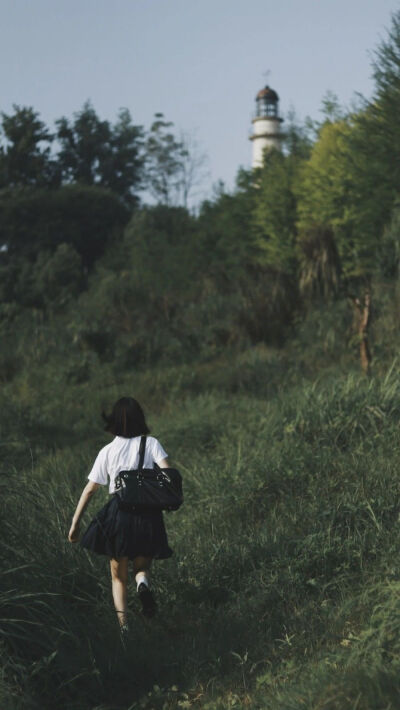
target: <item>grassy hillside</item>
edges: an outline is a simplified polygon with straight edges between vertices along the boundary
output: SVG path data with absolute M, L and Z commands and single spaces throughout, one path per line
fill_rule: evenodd
M 313 310 L 283 350 L 259 346 L 176 367 L 118 371 L 111 363 L 96 364 L 82 383 L 70 378 L 74 364 L 57 352 L 45 361 L 25 347 L 26 366 L 5 382 L 0 397 L 2 515 L 0 542 L 2 564 L 0 600 L 2 611 L 0 706 L 6 710 L 36 709 L 103 710 L 248 707 L 287 710 L 302 707 L 329 710 L 398 708 L 400 693 L 400 532 L 399 528 L 400 400 L 396 289 L 381 286 L 372 336 L 375 360 L 373 377 L 361 376 L 345 303 Z M 161 611 L 153 621 L 141 619 L 132 583 L 130 609 L 133 636 L 125 649 L 120 643 L 111 597 L 107 560 L 92 557 L 66 540 L 69 523 L 88 470 L 99 448 L 110 440 L 102 430 L 98 412 L 123 394 L 133 394 L 144 406 L 153 434 L 159 438 L 184 476 L 185 504 L 179 512 L 164 516 L 174 557 L 154 564 L 153 581 Z M 106 499 L 107 491 L 100 490 L 85 516 L 85 524 Z

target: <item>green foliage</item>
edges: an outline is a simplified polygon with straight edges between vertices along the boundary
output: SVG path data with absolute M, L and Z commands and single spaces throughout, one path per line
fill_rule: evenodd
M 81 257 L 85 267 L 91 267 L 93 263 L 103 252 L 109 239 L 121 230 L 129 218 L 129 213 L 116 195 L 105 188 L 76 185 L 70 185 L 55 190 L 35 189 L 4 190 L 0 192 L 0 243 L 6 246 L 9 257 L 19 257 L 35 258 L 40 250 L 54 250 L 62 243 L 71 245 Z
M 343 120 L 345 117 L 344 112 L 340 104 L 338 97 L 335 93 L 330 90 L 328 90 L 325 94 L 322 100 L 322 106 L 321 111 L 324 117 L 324 122 L 322 126 L 327 122 L 334 123 Z
M 47 187 L 58 185 L 60 181 L 60 171 L 56 161 L 52 159 L 50 154 L 51 146 L 54 136 L 50 133 L 45 125 L 39 118 L 39 114 L 30 107 L 21 107 L 14 105 L 14 114 L 8 115 L 2 112 L 1 129 L 2 144 L 0 148 L 0 188 L 24 186 Z
M 304 164 L 298 186 L 298 221 L 299 237 L 298 242 L 299 260 L 302 265 L 303 276 L 308 270 L 311 274 L 315 255 L 319 255 L 320 266 L 311 287 L 320 293 L 324 289 L 319 285 L 321 270 L 325 261 L 325 291 L 333 293 L 338 290 L 338 278 L 340 273 L 343 286 L 348 290 L 353 290 L 370 281 L 375 273 L 381 250 L 381 231 L 384 225 L 377 222 L 375 200 L 371 199 L 372 173 L 365 177 L 364 153 L 356 148 L 360 135 L 359 126 L 343 120 L 335 123 L 326 122 L 321 129 L 319 138 L 312 151 L 309 161 Z
M 37 285 L 41 286 L 47 304 L 56 310 L 63 306 L 76 296 L 82 290 L 84 282 L 84 277 L 82 269 L 82 261 L 76 250 L 69 244 L 61 243 L 53 253 L 47 254 L 41 252 L 38 257 L 35 267 L 37 274 L 35 281 Z
M 0 383 L 1 486 L 0 549 L 1 662 L 0 703 L 6 710 L 100 709 L 104 710 L 255 707 L 276 710 L 304 707 L 344 710 L 397 707 L 399 695 L 399 489 L 399 245 L 397 144 L 398 138 L 400 15 L 394 14 L 391 32 L 376 54 L 374 100 L 346 117 L 331 93 L 324 98 L 324 122 L 311 127 L 299 128 L 292 116 L 283 153 L 270 152 L 261 171 L 239 171 L 234 191 L 228 194 L 221 184 L 195 215 L 171 205 L 188 188 L 183 163 L 190 156 L 159 113 L 147 141 L 149 175 L 158 205 L 130 211 L 141 183 L 143 135 L 123 110 L 114 126 L 100 119 L 88 103 L 73 119 L 58 121 L 63 179 L 75 183 L 51 189 L 51 136 L 32 109 L 17 109 L 13 117 L 3 117 L 3 143 L 0 154 L 2 189 L 0 195 Z M 71 516 L 95 454 L 107 442 L 98 413 L 124 394 L 134 394 L 145 407 L 153 434 L 159 437 L 184 477 L 185 506 L 165 520 L 175 556 L 165 564 L 154 565 L 154 582 L 161 614 L 149 624 L 139 616 L 135 596 L 130 589 L 129 613 L 134 635 L 123 648 L 118 635 L 106 560 L 91 557 L 65 540 Z M 345 300 L 331 297 L 374 278 L 374 311 L 370 332 L 376 369 L 368 379 L 353 371 L 358 346 Z M 85 520 L 108 499 L 103 489 Z
M 351 285 L 372 278 L 376 270 L 376 263 L 386 258 L 382 251 L 382 236 L 388 225 L 400 187 L 400 170 L 396 156 L 400 138 L 397 116 L 400 106 L 399 61 L 400 39 L 400 16 L 397 11 L 392 17 L 392 23 L 387 35 L 376 50 L 373 66 L 375 85 L 374 94 L 371 101 L 366 101 L 347 117 L 343 115 L 334 96 L 328 95 L 324 103 L 325 121 L 320 128 L 317 141 L 308 162 L 305 166 L 299 189 L 299 229 L 300 235 L 318 226 L 320 230 L 331 229 L 334 234 L 341 262 L 343 278 Z
M 224 284 L 220 285 L 210 265 L 209 254 L 195 219 L 185 209 L 159 206 L 138 211 L 133 217 L 117 249 L 112 247 L 98 264 L 95 272 L 89 281 L 88 291 L 81 296 L 79 309 L 71 315 L 71 330 L 82 347 L 94 347 L 100 357 L 116 357 L 123 367 L 134 367 L 152 362 L 184 362 L 187 358 L 203 357 L 208 353 L 212 355 L 227 343 L 247 341 L 241 321 L 244 304 L 242 294 L 232 295 L 232 291 L 224 292 Z
M 400 257 L 400 203 L 398 200 L 394 206 L 391 220 L 385 230 L 382 237 L 382 241 L 377 268 L 378 272 L 385 278 L 393 279 L 399 277 Z
M 163 113 L 157 113 L 153 122 L 146 140 L 146 165 L 147 183 L 151 193 L 160 204 L 169 205 L 177 204 L 182 188 L 182 167 L 188 154 L 183 142 L 177 139 L 169 129 L 174 125 L 171 121 L 165 121 Z
M 256 250 L 254 246 L 253 234 L 252 215 L 256 201 L 257 190 L 254 179 L 254 172 L 241 169 L 237 173 L 236 189 L 233 194 L 226 192 L 223 185 L 218 188 L 214 200 L 207 200 L 202 203 L 199 218 L 199 229 L 201 233 L 201 243 L 208 262 L 208 272 L 214 275 L 221 285 L 226 284 L 228 288 L 239 280 L 247 277 L 246 266 L 256 263 Z
M 263 167 L 260 171 L 257 199 L 254 210 L 254 222 L 256 233 L 256 243 L 260 253 L 259 260 L 262 264 L 266 265 L 280 274 L 293 275 L 296 268 L 295 249 L 296 227 L 296 201 L 294 189 L 298 170 L 298 162 L 293 155 L 286 156 L 275 150 L 271 150 L 266 156 Z
M 88 292 L 82 296 L 79 311 L 74 317 L 72 329 L 77 339 L 92 344 L 100 355 L 108 356 L 110 346 L 113 353 L 118 353 L 125 365 L 131 366 L 168 355 L 182 357 L 186 351 L 184 345 L 187 334 L 184 327 L 179 331 L 188 305 L 195 297 L 199 288 L 196 278 L 199 265 L 196 255 L 194 221 L 185 210 L 159 207 L 136 212 L 125 231 L 124 238 L 116 245 L 112 245 L 90 280 Z M 178 347 L 173 345 L 176 337 Z
M 60 309 L 77 296 L 84 286 L 85 282 L 81 258 L 73 247 L 67 244 L 60 244 L 54 252 L 40 252 L 34 262 L 24 259 L 13 260 L 8 264 L 0 267 L 1 280 L 0 297 L 3 304 L 15 302 L 23 306 L 45 308 L 49 311 L 54 312 Z
M 299 198 L 298 212 L 299 216 L 298 221 L 299 232 L 304 231 L 315 223 L 331 227 L 337 232 L 342 227 L 346 205 L 345 199 L 349 186 L 348 170 L 349 166 L 349 153 L 346 141 L 350 129 L 347 122 L 342 121 L 335 123 L 326 122 L 321 130 L 319 139 L 313 148 L 309 161 L 303 165 L 297 187 Z
M 363 133 L 365 150 L 369 146 L 372 157 L 372 170 L 381 181 L 382 185 L 376 185 L 380 194 L 385 196 L 384 204 L 379 212 L 381 219 L 383 215 L 383 210 L 393 199 L 393 192 L 398 192 L 400 188 L 400 167 L 396 156 L 400 147 L 400 131 L 397 118 L 400 107 L 400 11 L 396 10 L 391 17 L 391 24 L 384 39 L 380 43 L 374 53 L 373 68 L 373 75 L 375 83 L 375 89 L 373 99 L 367 104 L 365 113 L 360 116 Z
M 4 573 L 0 576 L 3 640 L 0 655 L 4 663 L 3 706 L 29 708 L 44 707 L 116 708 L 243 707 L 295 708 L 302 698 L 311 707 L 318 702 L 336 710 L 354 707 L 355 698 L 367 710 L 376 696 L 387 705 L 397 697 L 396 675 L 400 664 L 397 637 L 398 565 L 396 561 L 397 519 L 400 503 L 397 484 L 399 405 L 398 371 L 396 367 L 369 381 L 355 374 L 343 376 L 338 368 L 305 376 L 299 372 L 298 355 L 251 348 L 236 360 L 227 352 L 225 361 L 112 375 L 109 366 L 92 374 L 89 383 L 67 385 L 45 365 L 38 389 L 34 368 L 3 389 L 0 422 L 7 484 L 2 497 L 0 552 Z M 124 392 L 133 391 L 150 411 L 150 425 L 184 475 L 185 503 L 179 513 L 165 517 L 174 556 L 167 564 L 154 565 L 153 582 L 160 604 L 160 616 L 149 626 L 139 615 L 134 591 L 130 588 L 129 615 L 135 633 L 125 649 L 120 643 L 110 595 L 107 561 L 89 556 L 66 541 L 69 520 L 96 452 L 106 441 L 100 427 L 99 411 Z M 86 515 L 86 523 L 107 498 L 102 490 Z
M 204 258 L 207 265 L 207 291 L 215 302 L 215 293 L 221 293 L 227 308 L 235 312 L 235 321 L 245 332 L 253 343 L 264 341 L 276 344 L 283 341 L 287 326 L 290 322 L 293 311 L 293 283 L 268 265 L 260 263 L 260 250 L 256 243 L 254 217 L 254 212 L 258 203 L 259 191 L 257 174 L 252 171 L 239 170 L 237 177 L 236 191 L 232 194 L 226 193 L 223 187 L 217 192 L 214 201 L 207 201 L 203 203 L 198 222 L 200 237 L 199 248 L 203 250 Z M 213 313 L 215 307 L 213 303 L 209 303 Z M 234 328 L 233 322 L 230 327 Z
M 315 132 L 313 122 L 308 118 L 302 124 L 297 117 L 294 109 L 290 109 L 285 119 L 285 128 L 282 137 L 283 152 L 297 158 L 308 159 L 315 136 Z
M 340 289 L 341 264 L 334 234 L 332 228 L 322 227 L 315 223 L 299 234 L 296 246 L 299 268 L 299 290 L 305 303 L 326 301 L 337 295 Z
M 56 121 L 58 139 L 61 147 L 57 155 L 57 159 L 61 172 L 63 181 L 87 185 L 96 185 L 109 189 L 119 196 L 131 207 L 138 203 L 137 193 L 142 185 L 144 157 L 143 152 L 144 131 L 142 127 L 133 125 L 129 109 L 120 109 L 117 122 L 112 126 L 107 120 L 100 120 L 90 102 L 86 102 L 81 110 L 74 115 L 74 120 L 70 121 L 64 117 Z
M 375 53 L 373 68 L 375 88 L 371 101 L 365 102 L 361 109 L 352 114 L 347 129 L 340 123 L 330 131 L 336 133 L 336 141 L 329 151 L 328 136 L 325 141 L 328 152 L 327 156 L 329 167 L 341 188 L 330 190 L 325 194 L 325 200 L 330 192 L 334 214 L 335 204 L 339 214 L 333 215 L 332 226 L 337 226 L 338 247 L 342 261 L 344 274 L 350 277 L 371 277 L 375 270 L 376 261 L 381 259 L 381 241 L 384 230 L 388 225 L 400 188 L 400 169 L 396 155 L 397 148 L 400 144 L 400 132 L 397 118 L 400 107 L 400 85 L 399 81 L 400 53 L 400 12 L 392 14 L 392 23 L 386 38 L 380 44 Z M 340 163 L 345 174 L 340 175 Z

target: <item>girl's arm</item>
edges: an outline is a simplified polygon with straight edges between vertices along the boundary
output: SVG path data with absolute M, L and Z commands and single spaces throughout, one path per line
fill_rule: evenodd
M 79 526 L 80 520 L 91 498 L 97 489 L 99 488 L 100 484 L 95 482 L 89 481 L 83 490 L 75 511 L 72 521 L 72 524 L 68 536 L 69 542 L 77 542 L 79 539 Z

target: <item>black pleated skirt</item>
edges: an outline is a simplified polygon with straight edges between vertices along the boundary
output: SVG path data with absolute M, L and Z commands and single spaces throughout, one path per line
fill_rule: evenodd
M 80 544 L 85 548 L 93 552 L 115 558 L 127 556 L 131 560 L 138 556 L 146 556 L 158 559 L 164 559 L 169 557 L 174 553 L 169 546 L 162 511 L 125 511 L 119 509 L 117 497 L 113 495 L 109 501 L 98 511 L 81 538 Z

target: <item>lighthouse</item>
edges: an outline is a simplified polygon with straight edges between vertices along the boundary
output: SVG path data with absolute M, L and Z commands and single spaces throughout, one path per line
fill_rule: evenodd
M 252 120 L 253 128 L 253 132 L 249 139 L 253 142 L 252 169 L 261 167 L 263 163 L 264 151 L 273 148 L 280 150 L 283 135 L 280 131 L 280 124 L 284 121 L 279 115 L 278 105 L 280 100 L 277 93 L 267 85 L 259 91 L 256 97 L 256 109 Z

